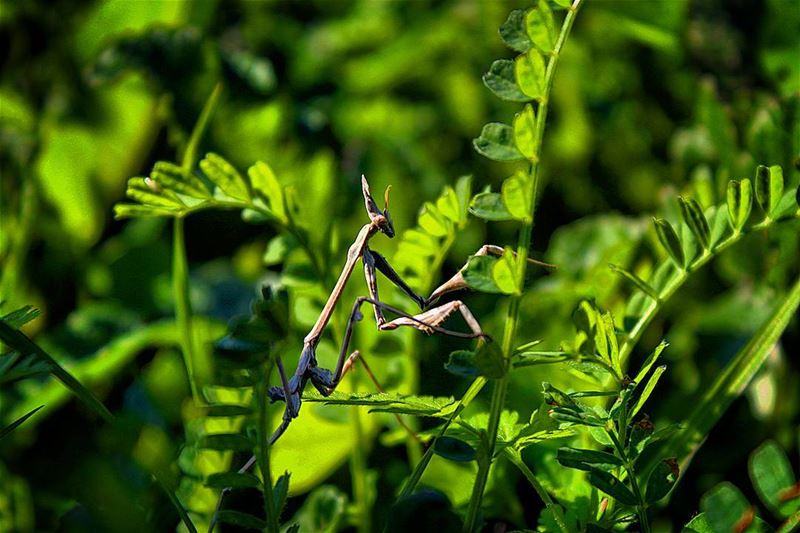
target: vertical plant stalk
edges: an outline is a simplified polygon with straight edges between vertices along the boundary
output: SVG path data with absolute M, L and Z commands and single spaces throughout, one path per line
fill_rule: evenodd
M 272 360 L 265 365 L 262 378 L 256 385 L 256 398 L 258 413 L 258 463 L 262 476 L 264 507 L 267 533 L 279 533 L 280 529 L 279 524 L 278 510 L 276 510 L 275 505 L 269 454 L 270 450 L 269 437 L 271 433 L 269 414 L 269 403 L 266 396 L 266 392 L 272 367 Z
M 637 479 L 632 463 L 625 452 L 625 449 L 616 433 L 613 429 L 606 429 L 606 433 L 612 441 L 619 457 L 624 461 L 624 469 L 627 474 L 630 481 L 632 491 L 639 503 L 636 507 L 639 523 L 642 533 L 650 533 L 650 529 L 647 512 L 647 505 Z
M 506 367 L 508 367 L 515 340 L 521 295 L 527 268 L 528 249 L 530 248 L 538 187 L 541 148 L 549 104 L 549 98 L 558 61 L 563 47 L 583 0 L 575 0 L 568 10 L 545 73 L 545 88 L 541 102 L 537 109 L 534 140 L 534 162 L 531 166 L 530 217 L 522 222 L 517 247 L 517 280 L 520 285 L 518 293 L 511 296 L 502 343 L 502 350 Z M 489 418 L 487 429 L 487 442 L 484 460 L 479 460 L 477 472 L 463 530 L 468 533 L 475 531 L 483 495 L 492 463 L 499 425 L 509 382 L 508 371 L 503 376 L 495 381 L 491 398 Z
M 353 487 L 353 497 L 356 505 L 358 521 L 356 525 L 358 533 L 371 533 L 371 507 L 369 499 L 368 478 L 368 472 L 366 462 L 366 448 L 368 444 L 363 426 L 361 407 L 354 407 L 352 411 L 352 425 L 356 440 L 356 445 L 351 455 L 350 468 Z M 354 372 L 352 376 L 353 390 L 357 390 L 358 380 Z
M 195 347 L 194 334 L 192 323 L 192 312 L 189 293 L 188 270 L 188 264 L 185 247 L 184 230 L 184 218 L 179 216 L 174 218 L 173 229 L 173 262 L 172 266 L 173 292 L 175 300 L 175 317 L 180 329 L 182 353 L 193 400 L 198 404 L 202 403 L 200 392 L 200 386 L 196 372 L 196 365 L 198 357 Z
M 184 218 L 180 216 L 174 218 L 173 233 L 173 260 L 172 269 L 173 295 L 175 299 L 175 316 L 181 332 L 181 347 L 194 403 L 202 404 L 201 387 L 211 368 L 211 359 L 197 348 L 192 321 L 193 314 L 190 300 L 188 263 L 185 246 L 184 225 Z M 181 166 L 185 172 L 191 172 L 196 160 L 200 141 L 212 114 L 217 105 L 222 89 L 222 84 L 217 84 L 209 97 L 193 130 L 183 154 Z

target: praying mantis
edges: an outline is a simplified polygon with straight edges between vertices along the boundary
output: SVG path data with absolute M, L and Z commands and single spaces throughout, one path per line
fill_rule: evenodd
M 366 178 L 362 175 L 361 184 L 366 210 L 370 221 L 362 227 L 347 253 L 346 261 L 337 281 L 315 324 L 304 339 L 303 348 L 295 373 L 288 379 L 280 356 L 275 360 L 282 385 L 269 388 L 268 395 L 273 402 L 282 401 L 286 404 L 282 421 L 270 439 L 271 445 L 287 430 L 292 420 L 299 415 L 302 392 L 309 382 L 324 396 L 329 396 L 358 359 L 364 361 L 358 349 L 347 355 L 354 324 L 362 318 L 361 307 L 366 303 L 372 306 L 379 331 L 393 330 L 403 326 L 413 327 L 429 335 L 436 333 L 467 339 L 491 340 L 469 309 L 460 299 L 432 307 L 444 294 L 468 287 L 460 271 L 434 290 L 428 298 L 424 298 L 414 292 L 381 254 L 369 248 L 369 240 L 380 233 L 390 238 L 394 238 L 395 232 L 389 210 L 389 186 L 384 193 L 384 210 L 379 209 L 372 195 Z M 369 297 L 357 296 L 350 313 L 336 366 L 333 371 L 317 366 L 316 349 L 359 259 L 362 260 Z M 421 313 L 412 315 L 380 301 L 377 286 L 377 272 L 381 273 L 420 307 Z M 442 328 L 441 324 L 458 310 L 471 331 L 467 333 Z M 503 248 L 492 245 L 484 245 L 474 255 L 503 255 Z M 398 315 L 397 319 L 387 320 L 383 311 Z M 548 266 L 553 266 L 530 259 L 532 263 Z

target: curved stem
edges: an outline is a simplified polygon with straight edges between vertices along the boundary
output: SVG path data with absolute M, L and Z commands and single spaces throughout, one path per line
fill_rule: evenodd
M 523 221 L 519 236 L 517 250 L 517 280 L 521 286 L 526 276 L 528 250 L 530 246 L 538 188 L 541 147 L 548 111 L 550 94 L 556 69 L 561 51 L 574 23 L 576 15 L 583 0 L 574 0 L 566 16 L 546 69 L 545 76 L 543 97 L 537 111 L 533 145 L 535 150 L 532 159 L 530 194 L 531 202 L 529 209 L 530 217 Z M 472 533 L 476 528 L 482 499 L 492 462 L 500 420 L 507 391 L 509 378 L 507 371 L 503 376 L 495 381 L 492 394 L 487 432 L 487 444 L 483 460 L 479 461 L 478 470 L 467 512 L 464 528 L 465 532 Z M 506 367 L 508 367 L 515 340 L 522 289 L 512 296 L 509 304 L 502 344 L 502 350 Z

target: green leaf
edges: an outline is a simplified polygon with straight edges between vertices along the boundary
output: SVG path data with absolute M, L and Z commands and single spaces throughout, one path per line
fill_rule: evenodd
M 746 178 L 740 181 L 733 180 L 728 183 L 727 192 L 727 206 L 729 215 L 729 219 L 732 229 L 737 232 L 741 231 L 750 216 L 753 201 L 752 194 L 752 186 L 750 180 Z
M 468 350 L 459 350 L 452 352 L 449 356 L 448 361 L 444 366 L 446 370 L 453 374 L 462 377 L 472 378 L 480 376 L 480 371 L 475 360 L 475 352 Z
M 591 465 L 603 465 L 609 467 L 623 466 L 623 462 L 620 458 L 610 453 L 596 450 L 582 449 L 563 447 L 558 449 L 556 457 L 557 461 L 562 465 L 571 468 L 589 471 L 593 470 Z
M 554 0 L 555 4 L 561 7 L 565 8 L 569 8 L 572 4 L 572 0 Z
M 741 520 L 751 514 L 753 511 L 746 499 L 736 487 L 727 481 L 718 485 L 705 494 L 701 500 L 701 510 L 705 513 L 707 521 L 713 531 L 741 531 L 747 528 L 737 529 L 737 525 L 742 526 Z
M 513 123 L 514 138 L 517 149 L 530 161 L 534 163 L 538 160 L 538 148 L 536 136 L 536 117 L 532 106 L 528 103 L 520 113 L 516 114 Z
M 473 146 L 480 154 L 490 159 L 498 161 L 515 161 L 525 158 L 515 147 L 513 130 L 510 126 L 500 123 L 487 123 L 483 128 L 479 137 L 473 140 Z
M 11 327 L 18 330 L 28 323 L 39 317 L 41 313 L 39 309 L 29 305 L 25 305 L 25 306 L 10 312 L 0 318 Z
M 782 169 L 780 166 L 772 166 L 768 168 L 762 165 L 758 165 L 756 173 L 756 181 L 755 185 L 756 191 L 756 196 L 759 204 L 767 216 L 771 216 L 775 211 L 783 192 L 784 183 Z
M 557 37 L 554 18 L 546 0 L 539 0 L 538 5 L 534 8 L 528 11 L 526 15 L 526 31 L 532 42 L 541 50 L 545 52 L 551 52 L 554 48 Z
M 216 473 L 210 475 L 206 478 L 205 485 L 210 488 L 223 489 L 227 487 L 236 488 L 257 488 L 261 486 L 261 482 L 259 478 L 254 475 L 249 473 L 228 472 Z
M 670 345 L 666 341 L 662 340 L 652 353 L 648 357 L 642 365 L 634 380 L 637 384 L 640 384 L 651 368 L 658 359 L 665 348 Z
M 654 223 L 658 238 L 662 245 L 679 268 L 684 270 L 685 266 L 685 258 L 681 243 L 672 225 L 665 219 L 654 218 Z
M 652 504 L 660 500 L 666 496 L 672 488 L 677 480 L 679 473 L 677 464 L 674 459 L 662 461 L 653 469 L 649 475 L 645 491 L 645 502 Z
M 709 247 L 710 237 L 710 227 L 704 215 L 701 207 L 697 201 L 691 198 L 687 199 L 679 197 L 681 215 L 684 221 L 690 229 L 697 240 L 706 251 Z
M 160 161 L 155 164 L 150 175 L 152 179 L 162 187 L 190 197 L 204 199 L 211 198 L 211 193 L 201 179 L 190 172 L 186 172 L 180 167 L 172 163 Z
M 491 293 L 498 293 L 502 292 L 495 282 L 492 273 L 493 267 L 497 260 L 496 258 L 487 256 L 471 256 L 466 265 L 462 270 L 462 276 L 469 287 L 475 290 Z
M 443 397 L 404 395 L 393 393 L 346 393 L 337 391 L 325 398 L 315 391 L 306 391 L 303 400 L 313 402 L 321 402 L 327 405 L 357 405 L 371 407 L 370 412 L 385 412 L 423 416 L 439 417 L 448 415 L 455 402 L 452 397 Z
M 114 216 L 117 220 L 126 218 L 149 217 L 170 216 L 174 216 L 176 212 L 174 209 L 163 207 L 157 207 L 149 205 L 119 203 L 114 206 Z
M 613 264 L 609 264 L 609 268 L 614 272 L 622 276 L 633 285 L 654 300 L 659 301 L 659 296 L 656 290 L 638 276 L 635 274 L 625 269 Z
M 218 521 L 248 529 L 263 530 L 266 526 L 266 522 L 259 518 L 243 512 L 231 510 L 220 510 L 217 515 Z
M 773 441 L 767 441 L 760 446 L 751 454 L 749 462 L 749 470 L 751 479 L 760 499 L 768 506 L 773 513 L 784 519 L 800 509 L 800 498 L 795 498 L 784 501 L 783 495 L 794 487 L 795 481 L 790 462 L 782 448 Z
M 476 450 L 465 441 L 453 437 L 443 436 L 435 440 L 434 445 L 434 453 L 447 459 L 458 462 L 468 462 L 473 461 L 476 457 Z
M 10 424 L 0 429 L 0 440 L 2 439 L 23 423 L 40 409 L 45 406 L 42 405 L 30 411 Z
M 254 193 L 262 195 L 268 202 L 270 211 L 281 222 L 286 223 L 288 219 L 285 208 L 283 189 L 276 177 L 271 167 L 262 161 L 259 161 L 249 168 L 247 173 Z
M 418 218 L 418 223 L 423 229 L 432 235 L 439 237 L 446 236 L 450 231 L 451 226 L 446 218 L 432 202 L 425 202 Z
M 539 100 L 545 97 L 546 86 L 545 77 L 546 70 L 543 56 L 537 51 L 532 49 L 526 53 L 519 56 L 515 59 L 515 73 L 516 81 L 519 87 L 524 94 L 531 98 Z
M 613 317 L 610 312 L 605 312 L 600 318 L 599 323 L 602 324 L 602 328 L 605 335 L 608 353 L 607 356 L 609 363 L 616 372 L 618 377 L 622 376 L 623 372 L 619 355 L 619 346 L 617 337 L 617 333 Z
M 204 435 L 199 441 L 199 448 L 204 449 L 210 449 L 222 451 L 252 451 L 254 447 L 253 443 L 250 439 L 243 435 L 238 433 L 233 433 L 225 434 L 221 433 L 217 434 Z
M 516 260 L 513 253 L 510 248 L 506 247 L 502 256 L 496 260 L 492 268 L 492 279 L 501 292 L 505 294 L 520 294 L 520 284 L 517 278 L 517 267 Z
M 458 200 L 460 217 L 459 218 L 459 226 L 464 226 L 468 220 L 469 207 L 472 196 L 472 176 L 468 175 L 459 177 L 456 183 L 455 188 L 456 196 Z
M 247 202 L 250 198 L 250 194 L 247 183 L 244 179 L 234 167 L 219 155 L 212 153 L 208 153 L 204 159 L 200 161 L 200 167 L 204 174 L 226 195 L 232 198 Z
M 505 179 L 502 186 L 503 204 L 511 215 L 518 220 L 530 220 L 531 198 L 532 191 L 530 174 L 519 169 L 514 175 Z
M 461 220 L 461 214 L 459 200 L 456 193 L 452 187 L 447 186 L 436 202 L 436 206 L 441 214 L 453 222 L 458 224 Z
M 643 390 L 630 413 L 631 418 L 635 416 L 640 411 L 644 404 L 652 393 L 661 376 L 666 369 L 665 364 L 656 368 L 655 370 L 648 380 Z
M 709 524 L 705 513 L 700 513 L 682 528 L 681 533 L 716 533 Z
M 160 188 L 149 178 L 135 177 L 128 180 L 128 186 L 126 192 L 126 196 L 142 204 L 147 205 L 174 210 L 182 209 L 186 206 L 172 194 Z
M 624 483 L 610 473 L 594 467 L 589 467 L 589 483 L 596 488 L 612 497 L 619 502 L 626 505 L 637 505 L 638 501 L 630 489 L 627 488 Z
M 526 15 L 524 10 L 513 10 L 509 15 L 506 21 L 500 26 L 499 31 L 501 38 L 506 45 L 518 52 L 525 52 L 533 45 L 527 33 L 525 20 Z
M 488 88 L 498 97 L 503 100 L 515 102 L 526 102 L 532 99 L 522 92 L 515 78 L 515 63 L 513 60 L 501 59 L 493 62 L 488 72 L 484 74 L 482 78 L 484 85 Z
M 508 210 L 501 195 L 502 194 L 485 191 L 476 195 L 472 200 L 469 209 L 470 213 L 480 218 L 487 220 L 500 221 L 513 220 L 513 216 Z
M 608 411 L 608 415 L 609 419 L 616 420 L 620 426 L 629 424 L 630 415 L 625 416 L 626 412 L 635 388 L 635 383 L 628 383 L 620 390 L 614 403 Z
M 286 260 L 287 255 L 297 246 L 295 239 L 287 233 L 280 233 L 268 242 L 264 253 L 262 257 L 262 261 L 265 266 L 271 266 L 281 263 Z
M 498 379 L 503 377 L 507 370 L 504 358 L 502 352 L 497 344 L 493 342 L 484 342 L 478 349 L 475 355 L 475 362 L 477 367 L 482 375 L 490 379 Z
M 47 353 L 20 331 L 8 325 L 4 320 L 0 318 L 0 340 L 14 350 L 18 351 L 22 356 L 33 355 L 48 365 L 49 372 L 57 378 L 83 402 L 97 413 L 107 422 L 112 422 L 114 417 L 102 403 L 74 377 Z
M 800 218 L 800 209 L 798 209 L 798 204 L 796 198 L 799 187 L 786 190 L 778 202 L 776 208 L 771 214 L 771 218 L 774 220 L 778 220 L 789 217 Z
M 278 479 L 275 483 L 275 485 L 272 491 L 273 503 L 276 514 L 279 517 L 285 505 L 288 494 L 289 483 L 291 475 L 287 470 Z
M 303 504 L 301 508 L 292 519 L 298 527 L 297 532 L 302 533 L 309 532 L 332 533 L 339 531 L 345 520 L 347 508 L 347 496 L 333 485 L 323 485 L 313 490 Z

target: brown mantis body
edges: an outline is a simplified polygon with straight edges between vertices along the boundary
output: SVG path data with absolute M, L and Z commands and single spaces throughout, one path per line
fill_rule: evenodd
M 456 300 L 425 310 L 428 304 L 436 300 L 443 294 L 467 286 L 455 277 L 440 287 L 427 299 L 416 294 L 402 279 L 383 256 L 369 249 L 368 242 L 375 234 L 382 233 L 391 238 L 395 235 L 388 209 L 388 188 L 386 192 L 386 207 L 381 212 L 371 195 L 366 179 L 362 175 L 362 191 L 370 221 L 362 227 L 348 251 L 344 267 L 318 319 L 304 340 L 304 345 L 294 376 L 287 378 L 281 359 L 277 358 L 277 365 L 281 379 L 281 386 L 269 389 L 269 396 L 274 401 L 285 401 L 286 407 L 281 424 L 270 439 L 273 444 L 299 413 L 302 392 L 309 381 L 322 395 L 327 396 L 333 392 L 343 376 L 360 356 L 358 349 L 347 357 L 347 352 L 355 322 L 361 319 L 360 307 L 365 303 L 372 304 L 378 329 L 391 330 L 403 326 L 413 327 L 428 334 L 437 333 L 464 338 L 489 338 L 482 331 L 478 322 L 463 302 Z M 360 297 L 355 300 L 348 322 L 336 367 L 333 372 L 317 366 L 316 349 L 359 259 L 363 262 L 369 297 Z M 419 305 L 423 312 L 413 316 L 379 301 L 376 277 L 378 270 Z M 441 328 L 440 324 L 456 311 L 460 312 L 472 333 L 462 333 Z M 384 314 L 385 310 L 400 316 L 388 322 Z M 478 252 L 482 254 L 493 252 L 500 247 L 484 247 Z

